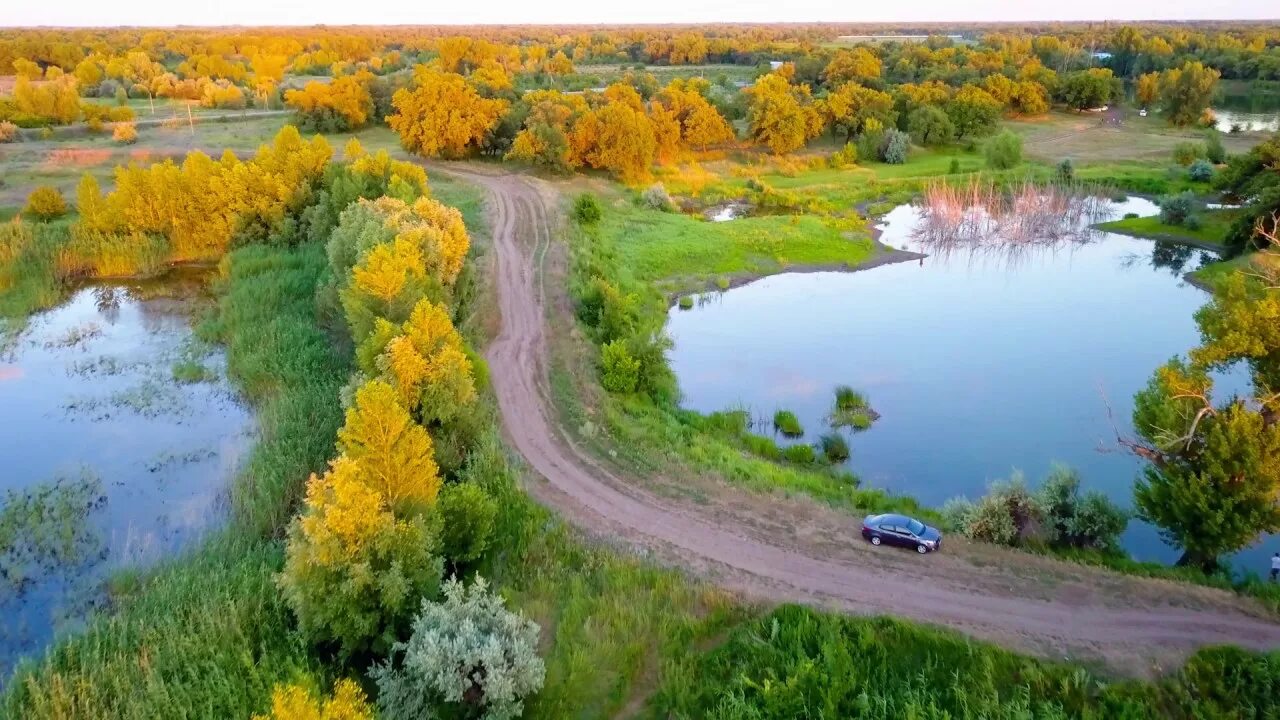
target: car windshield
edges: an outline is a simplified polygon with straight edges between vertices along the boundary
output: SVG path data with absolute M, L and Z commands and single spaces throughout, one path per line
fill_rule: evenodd
M 912 519 L 907 521 L 906 527 L 912 534 L 919 535 L 924 534 L 925 526 L 917 520 Z

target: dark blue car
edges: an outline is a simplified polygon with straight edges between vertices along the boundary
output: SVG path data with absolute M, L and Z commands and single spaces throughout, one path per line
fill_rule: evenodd
M 870 515 L 863 520 L 862 536 L 874 545 L 888 544 L 912 548 L 921 554 L 941 549 L 942 536 L 939 530 L 907 516 L 896 514 Z

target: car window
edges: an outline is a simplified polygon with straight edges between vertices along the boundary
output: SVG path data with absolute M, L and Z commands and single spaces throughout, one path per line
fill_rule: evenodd
M 914 534 L 919 535 L 923 533 L 925 529 L 924 525 L 918 521 L 912 520 L 907 524 L 907 529 Z
M 890 532 L 897 532 L 898 529 L 894 526 L 886 523 L 879 525 L 879 529 L 883 531 Z

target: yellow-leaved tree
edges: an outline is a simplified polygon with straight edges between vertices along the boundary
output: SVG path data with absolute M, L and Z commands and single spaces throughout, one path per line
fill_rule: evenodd
M 328 132 L 348 131 L 362 127 L 367 124 L 374 111 L 374 105 L 368 86 L 373 78 L 372 72 L 363 71 L 338 78 L 329 83 L 309 82 L 300 90 L 288 90 L 284 96 L 285 104 L 297 112 L 300 123 L 304 129 Z
M 433 453 L 432 439 L 424 428 L 416 423 L 402 402 L 403 396 L 381 379 L 367 381 L 356 391 L 353 404 L 346 412 L 345 425 L 338 431 L 338 449 L 347 458 L 359 465 L 363 479 L 378 491 L 394 512 L 400 513 L 433 505 L 440 490 L 441 482 Z
M 417 305 L 406 322 L 397 329 L 383 320 L 361 345 L 358 354 L 366 374 L 383 378 L 394 388 L 399 398 L 425 422 L 444 423 L 455 417 L 475 400 L 476 394 L 471 363 L 460 335 L 443 307 L 428 300 L 422 300 Z
M 838 51 L 834 56 L 823 72 L 824 79 L 830 86 L 834 87 L 850 82 L 858 82 L 877 79 L 881 76 L 882 64 L 879 58 L 868 49 L 861 47 L 856 47 L 851 49 Z
M 336 270 L 345 270 L 347 262 L 354 261 L 350 284 L 339 287 L 339 297 L 354 338 L 363 339 L 372 332 L 377 318 L 385 318 L 396 324 L 405 322 L 420 300 L 444 301 L 461 271 L 470 243 L 460 211 L 423 196 L 410 204 L 396 198 L 382 197 L 373 201 L 361 200 L 359 205 L 345 211 L 330 243 L 330 255 Z
M 277 685 L 272 692 L 272 705 L 269 714 L 254 716 L 253 720 L 372 720 L 374 716 L 372 707 L 363 691 L 357 683 L 349 679 L 341 679 L 335 683 L 332 696 L 328 698 L 318 698 L 308 689 L 297 684 Z
M 323 476 L 312 475 L 308 483 L 304 510 L 290 528 L 284 569 L 279 578 L 280 587 L 298 619 L 300 630 L 313 642 L 336 646 L 344 657 L 370 651 L 384 654 L 402 636 L 413 613 L 419 608 L 422 598 L 436 595 L 444 566 L 436 552 L 439 544 L 439 519 L 428 512 L 397 518 L 359 461 L 339 456 Z
M 402 144 L 406 149 L 424 156 L 460 157 L 477 148 L 508 107 L 506 100 L 485 98 L 460 75 L 420 66 L 415 73 L 414 86 L 396 91 L 391 101 L 397 113 L 387 116 L 388 125 L 399 134 Z
M 760 78 L 755 85 L 744 90 L 749 99 L 748 120 L 752 139 L 768 147 L 774 154 L 783 154 L 804 146 L 807 141 L 821 133 L 823 126 L 822 116 L 813 104 L 809 87 L 805 85 L 794 86 L 784 77 L 777 73 L 770 73 Z

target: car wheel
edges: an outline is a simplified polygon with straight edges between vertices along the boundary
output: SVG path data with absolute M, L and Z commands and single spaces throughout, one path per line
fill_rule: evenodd
M 881 538 L 877 536 L 872 536 L 870 541 L 873 545 L 878 546 L 881 544 Z
M 917 552 L 920 554 L 925 554 L 929 551 L 926 546 L 922 544 L 917 544 Z

